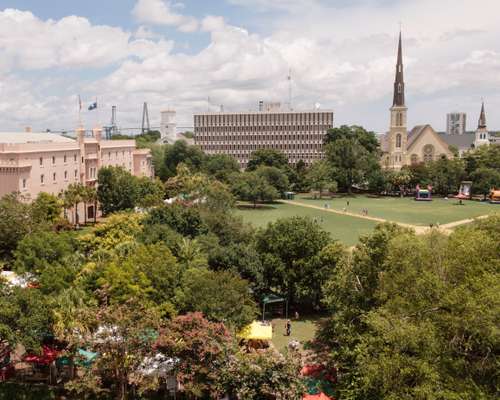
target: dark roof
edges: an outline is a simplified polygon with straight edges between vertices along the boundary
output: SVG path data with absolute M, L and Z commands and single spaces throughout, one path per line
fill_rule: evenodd
M 472 148 L 475 140 L 475 133 L 466 133 L 459 135 L 449 135 L 445 133 L 439 133 L 440 138 L 444 140 L 448 144 L 456 147 L 460 150 L 464 150 Z
M 430 125 L 427 124 L 425 125 L 418 125 L 413 128 L 409 133 L 408 135 L 407 148 L 411 145 L 426 127 Z

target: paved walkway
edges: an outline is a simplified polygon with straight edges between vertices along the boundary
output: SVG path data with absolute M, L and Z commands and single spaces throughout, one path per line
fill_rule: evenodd
M 383 223 L 385 222 L 394 223 L 404 227 L 412 229 L 418 234 L 426 234 L 431 228 L 427 226 L 424 226 L 409 224 L 397 221 L 393 221 L 381 218 L 349 212 L 350 211 L 342 211 L 330 208 L 327 208 L 315 205 L 298 202 L 290 200 L 281 200 L 281 202 L 292 205 L 320 210 L 325 212 L 329 212 L 341 215 L 345 215 L 357 218 Z M 449 235 L 452 231 L 451 228 L 461 225 L 473 222 L 476 219 L 488 218 L 488 214 L 480 217 L 461 220 L 442 225 L 438 228 L 444 233 Z

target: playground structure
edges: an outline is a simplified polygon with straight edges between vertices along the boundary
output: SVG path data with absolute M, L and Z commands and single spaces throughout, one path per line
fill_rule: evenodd
M 454 197 L 460 200 L 470 200 L 472 196 L 472 190 L 471 192 L 472 185 L 472 181 L 462 181 L 459 189 L 459 193 Z
M 500 189 L 492 188 L 494 189 L 491 189 L 489 197 L 491 205 L 492 204 L 500 204 Z
M 421 189 L 419 184 L 416 187 L 416 191 L 415 200 L 418 201 L 432 201 L 432 186 L 428 185 L 427 189 Z

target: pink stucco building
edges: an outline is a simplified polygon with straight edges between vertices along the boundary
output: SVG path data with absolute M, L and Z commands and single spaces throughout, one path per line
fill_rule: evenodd
M 101 135 L 102 131 L 98 128 L 93 129 L 92 133 L 86 135 L 84 128 L 79 128 L 76 139 L 70 138 L 51 133 L 33 133 L 29 128 L 25 132 L 11 133 L 0 133 L 0 197 L 11 192 L 17 192 L 32 199 L 37 197 L 38 193 L 45 192 L 56 195 L 63 191 L 72 183 L 82 183 L 88 185 L 96 185 L 98 170 L 105 166 L 122 166 L 133 175 L 153 177 L 153 169 L 149 150 L 136 148 L 135 140 L 104 140 Z

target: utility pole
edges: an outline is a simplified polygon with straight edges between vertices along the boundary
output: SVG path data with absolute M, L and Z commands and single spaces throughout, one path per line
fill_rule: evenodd
M 150 131 L 150 123 L 149 118 L 148 107 L 147 102 L 144 102 L 143 108 L 142 123 L 142 134 L 146 133 Z

